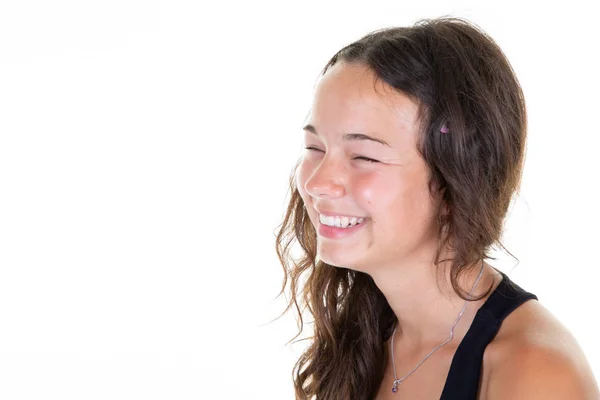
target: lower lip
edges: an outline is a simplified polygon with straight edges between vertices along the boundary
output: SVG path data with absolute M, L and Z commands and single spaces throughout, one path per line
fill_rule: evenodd
M 326 238 L 337 239 L 343 238 L 351 235 L 362 228 L 366 224 L 367 220 L 366 219 L 361 223 L 349 228 L 341 228 L 325 225 L 319 222 L 319 227 L 318 231 L 319 235 Z

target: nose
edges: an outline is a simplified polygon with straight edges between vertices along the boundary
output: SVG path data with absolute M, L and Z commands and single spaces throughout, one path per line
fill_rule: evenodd
M 346 192 L 345 189 L 346 174 L 339 165 L 337 165 L 333 162 L 327 162 L 324 158 L 321 163 L 315 168 L 305 183 L 305 189 L 307 193 L 316 198 L 339 198 L 344 196 Z

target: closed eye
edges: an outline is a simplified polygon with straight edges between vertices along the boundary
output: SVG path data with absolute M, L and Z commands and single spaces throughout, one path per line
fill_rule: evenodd
M 362 160 L 364 160 L 373 163 L 377 163 L 380 161 L 369 158 L 361 156 L 358 156 L 353 159 Z
M 366 157 L 362 156 L 358 156 L 353 158 L 356 160 L 363 160 L 372 163 L 379 163 L 379 161 Z M 323 152 L 322 150 L 309 146 L 310 147 L 305 147 L 306 150 L 316 151 L 319 152 Z

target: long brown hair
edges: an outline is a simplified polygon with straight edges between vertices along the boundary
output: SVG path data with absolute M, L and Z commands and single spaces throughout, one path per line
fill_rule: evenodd
M 496 244 L 506 250 L 500 241 L 505 217 L 513 194 L 519 188 L 526 141 L 526 111 L 523 93 L 512 67 L 498 45 L 476 25 L 463 19 L 443 17 L 421 20 L 410 27 L 396 27 L 374 31 L 338 51 L 324 67 L 322 74 L 339 61 L 362 63 L 372 69 L 378 78 L 400 92 L 416 100 L 420 106 L 421 135 L 418 141 L 418 149 L 430 169 L 429 189 L 441 191 L 446 212 L 440 216 L 439 244 L 435 259 L 439 267 L 443 248 L 451 248 L 454 256 L 449 263 L 452 288 L 462 298 L 467 300 L 467 293 L 458 286 L 459 278 L 481 259 L 490 258 L 489 250 Z M 316 258 L 316 231 L 309 218 L 295 182 L 296 163 L 289 182 L 291 194 L 285 217 L 277 232 L 276 251 L 284 270 L 284 278 L 280 295 L 288 288 L 291 295 L 285 313 L 294 305 L 298 314 L 299 336 L 303 329 L 303 313 L 307 308 L 314 320 L 314 334 L 311 343 L 294 366 L 293 375 L 296 399 L 370 399 L 375 396 L 382 380 L 387 360 L 384 344 L 389 337 L 397 319 L 382 293 L 368 274 L 327 264 Z M 296 242 L 301 246 L 300 257 L 291 257 Z M 450 134 L 439 134 L 443 125 L 450 129 Z M 472 300 L 482 299 L 489 291 Z

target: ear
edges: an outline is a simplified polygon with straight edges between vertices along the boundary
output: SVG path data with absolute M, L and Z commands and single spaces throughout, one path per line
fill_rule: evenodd
M 432 197 L 434 201 L 438 206 L 438 218 L 440 222 L 445 220 L 444 219 L 448 217 L 450 209 L 445 199 L 446 195 L 447 186 L 441 184 L 437 181 L 434 180 L 431 185 L 431 189 Z
M 439 211 L 440 215 L 445 215 L 448 213 L 449 209 L 447 203 L 444 198 L 446 193 L 446 189 L 445 187 L 443 188 L 436 188 L 436 190 L 434 196 L 435 200 L 439 202 Z
M 438 193 L 440 193 L 437 198 L 439 199 L 438 216 L 439 223 L 447 228 L 447 225 L 451 216 L 451 208 L 448 204 L 446 200 L 444 199 L 445 189 L 443 189 Z

